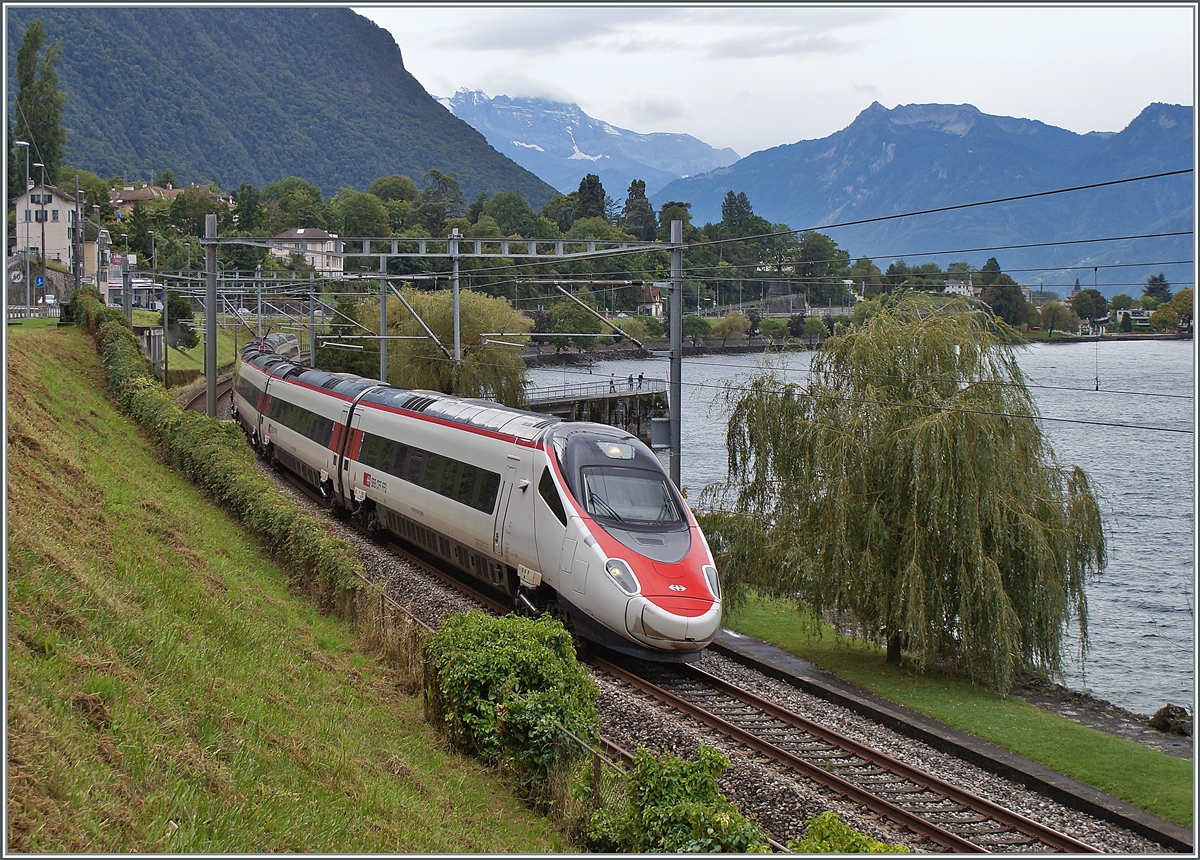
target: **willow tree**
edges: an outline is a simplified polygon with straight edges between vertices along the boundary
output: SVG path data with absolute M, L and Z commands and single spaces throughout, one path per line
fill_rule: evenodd
M 505 299 L 492 297 L 468 290 L 460 292 L 460 340 L 462 362 L 457 365 L 432 341 L 410 311 L 393 296 L 388 303 L 388 336 L 406 338 L 388 341 L 388 382 L 398 386 L 433 390 L 468 397 L 480 397 L 513 406 L 524 405 L 525 366 L 519 346 L 532 324 Z M 454 343 L 453 302 L 450 290 L 428 292 L 407 288 L 400 294 L 452 356 Z M 378 329 L 378 304 L 376 300 L 361 311 L 360 317 L 373 331 Z
M 767 593 L 791 597 L 887 646 L 888 662 L 900 662 L 902 650 L 921 669 L 941 666 L 1005 692 L 1016 672 L 1059 673 L 1066 631 L 1074 617 L 1082 649 L 1087 645 L 1086 581 L 1107 565 L 1104 529 L 1095 493 L 1082 469 L 1061 467 L 1040 427 L 1038 413 L 1010 345 L 1012 332 L 995 317 L 973 311 L 961 300 L 933 310 L 908 298 L 842 335 L 831 337 L 812 360 L 810 383 L 804 388 L 767 371 L 739 393 L 731 389 L 725 512 L 707 517 L 715 549 L 725 556 L 726 572 Z

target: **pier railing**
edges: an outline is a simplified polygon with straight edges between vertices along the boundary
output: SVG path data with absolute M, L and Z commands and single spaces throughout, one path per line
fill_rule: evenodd
M 662 379 L 634 379 L 631 387 L 628 377 L 621 379 L 613 379 L 584 383 L 576 383 L 527 389 L 528 402 L 532 405 L 573 400 L 582 400 L 632 394 L 642 394 L 650 392 L 665 392 L 667 388 L 667 381 Z

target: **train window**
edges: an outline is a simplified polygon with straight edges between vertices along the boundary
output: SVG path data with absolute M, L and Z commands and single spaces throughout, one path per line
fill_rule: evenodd
M 550 509 L 564 526 L 567 524 L 567 518 L 562 501 L 554 484 L 548 467 L 544 467 L 538 487 L 539 493 Z
M 459 481 L 456 499 L 462 504 L 473 506 L 476 494 L 479 469 L 471 464 L 463 464 L 462 472 Z
M 362 464 L 397 476 L 406 481 L 486 513 L 492 513 L 500 484 L 500 475 L 454 459 L 368 433 L 364 433 L 358 459 Z
M 681 523 L 683 519 L 663 475 L 649 470 L 609 467 L 604 466 L 583 468 L 584 503 L 589 513 L 599 517 L 623 521 L 665 523 Z
M 236 386 L 238 394 L 245 400 L 252 405 L 253 408 L 257 409 L 261 390 L 248 379 L 244 376 L 239 378 Z
M 492 513 L 499 488 L 501 479 L 499 474 L 481 470 L 482 475 L 475 508 L 485 513 Z
M 439 484 L 433 489 L 441 495 L 453 499 L 457 498 L 459 477 L 464 465 L 458 461 L 442 458 L 445 460 Z

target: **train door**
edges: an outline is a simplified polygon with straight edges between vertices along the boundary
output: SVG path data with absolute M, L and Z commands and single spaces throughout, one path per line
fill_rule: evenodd
M 508 455 L 508 459 L 503 492 L 494 535 L 494 550 L 503 557 L 507 565 L 515 568 L 520 564 L 536 569 L 539 562 L 532 518 L 535 495 L 530 481 L 531 458 L 526 454 L 523 458 L 520 453 Z M 500 546 L 495 545 L 495 533 L 499 533 Z
M 571 575 L 577 541 L 567 539 L 568 513 L 552 477 L 548 466 L 542 466 L 536 485 L 537 496 L 534 502 L 534 530 L 540 570 L 544 579 L 561 591 L 567 591 Z

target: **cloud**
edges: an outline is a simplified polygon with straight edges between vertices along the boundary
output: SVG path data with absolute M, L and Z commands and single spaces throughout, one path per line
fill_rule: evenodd
M 686 116 L 689 112 L 686 105 L 677 97 L 673 94 L 663 93 L 647 93 L 641 95 L 634 93 L 624 100 L 630 114 L 638 119 L 639 123 L 652 124 L 675 119 Z

